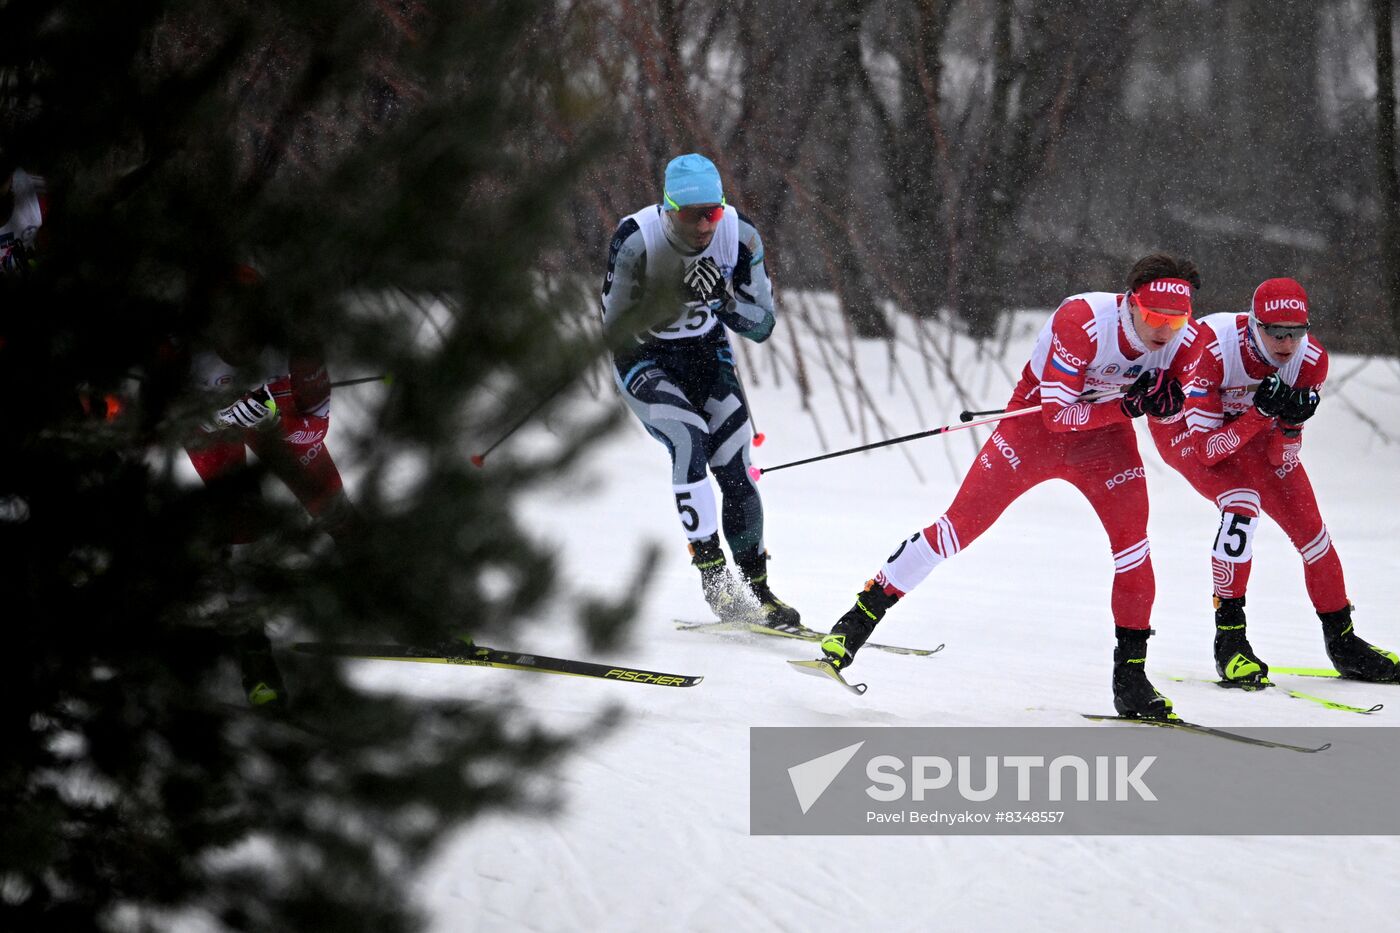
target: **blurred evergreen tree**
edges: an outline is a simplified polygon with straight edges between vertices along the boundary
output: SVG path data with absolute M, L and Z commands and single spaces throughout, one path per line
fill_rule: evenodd
M 561 737 L 513 706 L 366 693 L 331 662 L 283 658 L 295 703 L 289 719 L 266 718 L 243 707 L 222 605 L 228 526 L 255 512 L 275 529 L 244 564 L 241 583 L 261 615 L 286 637 L 426 642 L 467 630 L 489 645 L 558 595 L 550 548 L 517 526 L 510 505 L 523 491 L 559 475 L 609 424 L 573 423 L 546 453 L 520 458 L 504 447 L 482 471 L 467 460 L 549 388 L 599 355 L 597 342 L 560 332 L 534 259 L 565 231 L 556 207 L 599 148 L 583 134 L 549 149 L 527 143 L 535 111 L 584 113 L 591 107 L 538 38 L 558 25 L 548 4 L 212 0 L 58 3 L 0 3 L 0 148 L 48 181 L 52 203 L 34 270 L 0 279 L 0 496 L 22 496 L 28 518 L 0 522 L 4 646 L 0 654 L 0 929 L 17 930 L 180 928 L 194 921 L 234 930 L 405 930 L 421 921 L 407 894 L 412 874 L 446 833 L 489 807 L 543 808 L 557 801 L 547 770 L 610 722 Z M 334 548 L 258 468 L 220 490 L 182 479 L 183 444 L 210 409 L 167 364 L 167 350 L 214 332 L 268 347 L 319 347 L 337 367 L 331 378 L 392 372 L 394 386 L 353 389 L 365 418 L 331 435 L 337 460 L 355 466 L 356 535 Z M 576 608 L 596 645 L 615 643 L 634 607 L 625 600 Z M 259 289 L 228 290 L 229 266 L 252 260 L 264 276 Z M 126 399 L 118 416 L 104 418 L 106 395 Z

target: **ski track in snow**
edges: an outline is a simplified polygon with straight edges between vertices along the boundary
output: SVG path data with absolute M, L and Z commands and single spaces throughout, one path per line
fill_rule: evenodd
M 611 703 L 626 709 L 625 723 L 568 760 L 558 774 L 566 805 L 557 816 L 489 815 L 454 837 L 420 878 L 419 892 L 439 931 L 474 930 L 900 930 L 1029 928 L 1054 931 L 1222 929 L 1264 923 L 1290 929 L 1394 924 L 1391 888 L 1400 863 L 1400 841 L 1383 837 L 1000 836 L 749 837 L 748 729 L 756 725 L 1082 725 L 1077 712 L 1110 712 L 1109 547 L 1088 505 L 1066 483 L 1041 486 L 1013 505 L 984 537 L 941 567 L 879 626 L 880 642 L 948 649 L 928 659 L 863 651 L 850 679 L 871 685 L 863 698 L 785 670 L 784 659 L 816 656 L 811 643 L 676 631 L 671 620 L 709 618 L 675 524 L 664 451 L 633 422 L 585 459 L 581 477 L 522 504 L 526 525 L 556 545 L 574 592 L 616 592 L 628 580 L 642 541 L 658 541 L 666 549 L 629 643 L 596 659 L 706 677 L 693 689 L 668 689 L 507 672 L 365 662 L 363 677 L 386 689 L 472 698 L 507 686 L 523 708 L 564 730 Z M 919 485 L 900 451 L 876 451 L 773 474 L 762 480 L 773 588 L 825 631 L 898 542 L 942 513 L 971 457 L 968 438 L 918 440 L 908 447 L 928 481 Z M 1279 677 L 1289 687 L 1360 705 L 1387 704 L 1371 718 L 1328 710 L 1277 694 L 1251 694 L 1168 680 L 1168 674 L 1213 678 L 1209 559 L 1217 512 L 1159 460 L 1145 429 L 1139 432 L 1153 507 L 1149 529 L 1158 588 L 1148 672 L 1187 719 L 1225 727 L 1304 725 L 1347 727 L 1400 724 L 1400 687 Z M 1400 647 L 1400 494 L 1400 449 L 1380 442 L 1327 393 L 1305 436 L 1303 455 L 1346 572 L 1359 635 L 1389 648 Z M 1264 659 L 1278 665 L 1326 665 L 1318 624 L 1306 599 L 1298 555 L 1267 519 L 1256 538 L 1249 602 L 1250 638 Z M 753 352 L 748 391 L 768 443 L 751 452 L 756 463 L 772 465 L 821 451 L 790 377 L 774 387 L 765 347 Z M 1400 434 L 1393 361 L 1382 360 L 1339 390 L 1394 436 Z M 977 363 L 967 341 L 956 341 L 962 366 L 993 369 L 981 407 L 1003 405 L 1043 314 L 1020 318 L 1005 361 Z M 963 404 L 940 384 L 920 399 L 930 423 L 917 421 L 906 398 L 890 396 L 883 416 L 902 434 L 954 421 Z M 563 622 L 529 627 L 511 647 L 565 656 L 590 656 Z M 813 369 L 814 399 L 833 449 L 872 440 L 847 433 L 827 374 Z M 868 374 L 880 372 L 886 344 L 866 341 L 856 347 Z M 511 443 L 543 451 L 552 441 L 547 424 L 524 431 Z M 909 355 L 910 324 L 900 319 L 904 372 L 921 381 L 924 366 Z M 1349 372 L 1360 360 L 1333 356 L 1333 372 Z M 771 343 L 790 359 L 789 338 L 780 332 Z M 804 344 L 808 368 L 820 366 L 818 352 Z M 1260 759 L 1287 768 L 1290 752 Z M 620 404 L 611 395 L 587 406 Z

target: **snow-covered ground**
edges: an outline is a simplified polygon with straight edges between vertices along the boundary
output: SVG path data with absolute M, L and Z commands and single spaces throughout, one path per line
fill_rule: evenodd
M 453 839 L 420 881 L 436 930 L 499 929 L 887 930 L 1011 928 L 1052 930 L 1388 927 L 1398 921 L 1391 885 L 1400 867 L 1400 840 L 1380 837 L 750 837 L 748 731 L 754 725 L 1083 725 L 1074 711 L 1109 711 L 1111 555 L 1088 503 L 1066 484 L 1047 484 L 1016 503 L 995 527 L 894 609 L 879 629 L 878 640 L 918 646 L 949 644 L 936 658 L 912 658 L 865 651 L 853 673 L 871 686 L 863 698 L 790 672 L 783 659 L 815 656 L 809 644 L 679 632 L 672 619 L 708 617 L 673 511 L 664 450 L 634 423 L 590 455 L 578 477 L 522 505 L 529 524 L 556 545 L 578 592 L 614 591 L 627 581 L 642 541 L 661 541 L 666 551 L 630 644 L 599 659 L 706 677 L 698 688 L 667 689 L 497 671 L 364 662 L 362 676 L 385 687 L 470 697 L 505 688 L 543 720 L 564 728 L 613 703 L 626 709 L 625 725 L 566 762 L 561 777 L 568 804 L 556 817 L 501 815 L 482 819 Z M 774 590 L 825 631 L 899 541 L 943 512 L 985 429 L 773 473 L 762 481 Z M 901 318 L 896 356 L 902 375 L 890 382 L 887 344 L 861 341 L 853 347 L 887 427 L 850 431 L 829 370 L 836 366 L 850 407 L 849 368 L 819 352 L 812 327 L 839 327 L 822 298 L 788 295 L 786 317 L 772 342 L 749 353 L 749 395 L 768 442 L 753 453 L 760 466 L 951 422 L 966 404 L 992 409 L 1003 404 L 1045 313 L 1019 314 L 1000 359 L 977 359 L 971 344 L 931 324 L 926 331 L 952 359 L 969 396 L 960 398 L 940 375 L 928 386 L 913 324 Z M 1333 357 L 1331 388 L 1306 434 L 1303 456 L 1345 567 L 1360 635 L 1385 646 L 1400 647 L 1400 365 L 1392 358 Z M 1326 693 L 1354 704 L 1386 703 L 1390 708 L 1368 719 L 1271 694 L 1246 695 L 1199 683 L 1168 683 L 1165 673 L 1212 676 L 1209 551 L 1217 513 L 1161 462 L 1140 428 L 1152 501 L 1150 532 L 1158 587 L 1148 671 L 1186 718 L 1221 726 L 1307 725 L 1370 726 L 1400 721 L 1400 687 L 1327 682 Z M 1299 559 L 1283 535 L 1267 521 L 1257 537 L 1249 600 L 1250 635 L 1261 657 L 1276 664 L 1327 665 L 1318 625 L 1305 596 Z M 575 633 L 544 622 L 513 648 L 573 656 L 586 653 Z M 818 417 L 803 411 L 791 371 L 796 346 L 801 348 Z M 519 438 L 524 445 L 550 442 L 544 425 Z M 1221 795 L 1249 794 L 1249 787 L 1221 787 Z

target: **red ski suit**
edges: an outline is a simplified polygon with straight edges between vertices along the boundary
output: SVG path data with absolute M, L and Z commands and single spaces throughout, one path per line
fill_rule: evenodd
M 989 528 L 1012 502 L 1036 485 L 1055 478 L 1069 482 L 1088 499 L 1108 535 L 1113 564 L 1112 613 L 1117 627 L 1148 629 L 1155 588 L 1147 536 L 1148 502 L 1144 470 L 1130 418 L 1123 412 L 1117 395 L 1097 402 L 1077 400 L 1083 393 L 1123 389 L 1149 369 L 1162 369 L 1185 384 L 1190 372 L 1182 366 L 1197 335 L 1190 321 L 1163 349 L 1151 351 L 1138 339 L 1123 294 L 1099 292 L 1072 296 L 1064 301 L 1045 325 L 1008 405 L 1010 412 L 1042 404 L 1041 413 L 1003 420 L 984 445 L 945 515 L 903 543 L 875 579 L 890 592 L 905 593 L 924 579 L 937 564 L 959 552 Z
M 1296 436 L 1286 436 L 1277 419 L 1264 416 L 1253 407 L 1254 387 L 1274 371 L 1287 385 L 1320 388 L 1328 372 L 1328 355 L 1320 343 L 1306 335 L 1282 369 L 1271 364 L 1257 346 L 1248 326 L 1248 314 L 1221 313 L 1197 321 L 1202 336 L 1192 347 L 1196 360 L 1193 380 L 1187 385 L 1186 407 L 1179 422 L 1152 424 L 1153 439 L 1164 460 L 1221 510 L 1221 523 L 1215 539 L 1211 561 L 1215 596 L 1223 598 L 1244 597 L 1252 564 L 1252 540 L 1261 512 L 1274 519 L 1302 556 L 1306 588 L 1317 612 L 1333 612 L 1348 605 L 1342 566 L 1319 511 L 1314 492 L 1299 456 L 1302 426 L 1289 428 Z
M 341 494 L 344 483 L 325 443 L 329 427 L 330 388 L 325 369 L 318 360 L 292 360 L 289 372 L 267 382 L 277 407 L 278 423 L 270 429 L 243 429 L 228 427 L 207 431 L 202 442 L 186 447 L 191 462 L 206 484 L 246 465 L 248 447 L 283 481 L 312 516 L 320 516 Z M 196 368 L 206 388 L 227 387 L 232 369 L 208 353 Z M 257 538 L 253 529 L 240 529 L 234 532 L 234 543 L 246 543 Z

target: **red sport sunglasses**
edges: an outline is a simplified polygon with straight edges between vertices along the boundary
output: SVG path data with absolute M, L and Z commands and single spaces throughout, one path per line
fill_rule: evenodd
M 703 206 L 692 206 L 682 207 L 678 205 L 667 195 L 665 199 L 669 209 L 677 213 L 680 220 L 689 225 L 695 225 L 703 220 L 712 223 L 718 223 L 723 215 L 725 204 L 723 199 L 719 205 Z

